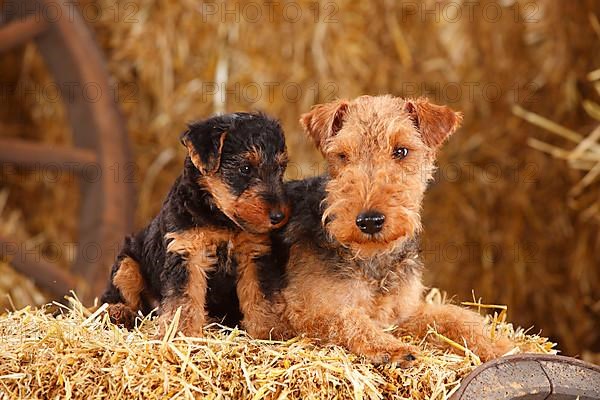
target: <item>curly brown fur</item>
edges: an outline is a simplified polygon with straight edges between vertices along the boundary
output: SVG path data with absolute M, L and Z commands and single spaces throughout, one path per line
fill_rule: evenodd
M 182 175 L 177 179 L 156 218 L 143 230 L 125 240 L 125 245 L 113 267 L 109 284 L 101 300 L 110 304 L 109 313 L 116 322 L 131 326 L 130 318 L 138 311 L 148 314 L 157 303 L 162 328 L 170 323 L 177 309 L 181 308 L 181 329 L 188 335 L 201 335 L 203 327 L 210 318 L 234 326 L 241 318 L 236 289 L 238 257 L 249 263 L 253 260 L 236 249 L 234 238 L 241 232 L 268 240 L 269 232 L 284 225 L 289 215 L 282 182 L 282 177 L 287 160 L 284 137 L 278 122 L 261 114 L 235 113 L 210 118 L 190 125 L 181 140 L 188 151 Z M 241 246 L 242 251 L 250 251 L 246 246 Z
M 436 153 L 439 147 L 458 127 L 462 117 L 447 107 L 434 105 L 424 99 L 406 100 L 389 96 L 364 96 L 351 101 L 341 101 L 317 106 L 310 112 L 302 116 L 301 122 L 329 163 L 328 176 L 287 183 L 286 191 L 293 207 L 290 221 L 281 234 L 281 241 L 289 251 L 287 259 L 267 258 L 264 262 L 273 269 L 263 268 L 262 281 L 270 275 L 280 276 L 280 287 L 272 290 L 271 296 L 284 298 L 284 308 L 277 323 L 269 326 L 273 331 L 308 335 L 341 345 L 376 362 L 396 361 L 406 364 L 415 358 L 416 350 L 406 345 L 392 333 L 384 332 L 384 328 L 397 325 L 413 333 L 424 336 L 428 325 L 435 325 L 448 337 L 459 342 L 465 341 L 485 359 L 500 355 L 510 347 L 506 340 L 494 342 L 485 335 L 483 320 L 478 314 L 455 306 L 429 306 L 423 302 L 422 264 L 418 257 L 418 235 L 421 229 L 420 209 L 425 190 L 432 177 Z M 263 337 L 268 321 L 249 320 L 249 316 L 245 316 L 244 324 L 252 335 Z M 285 269 L 285 276 L 280 275 L 281 263 Z

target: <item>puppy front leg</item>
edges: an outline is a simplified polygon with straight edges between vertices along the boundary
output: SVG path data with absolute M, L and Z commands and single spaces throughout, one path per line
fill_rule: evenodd
M 437 332 L 462 345 L 466 343 L 467 347 L 477 355 L 485 362 L 503 355 L 513 348 L 514 344 L 507 337 L 498 337 L 492 339 L 484 323 L 484 318 L 477 313 L 459 306 L 447 304 L 432 304 L 422 303 L 417 310 L 416 314 L 401 324 L 400 329 L 405 332 L 422 338 L 427 334 L 428 326 L 435 326 Z
M 108 303 L 108 307 L 107 311 L 112 322 L 123 326 L 128 329 L 133 328 L 137 311 L 141 309 L 141 294 L 144 289 L 145 285 L 139 264 L 131 257 L 123 253 L 121 253 L 113 266 L 110 281 L 108 287 L 101 297 L 101 303 Z
M 340 306 L 337 311 L 321 312 L 312 312 L 308 309 L 303 310 L 299 309 L 289 317 L 296 329 L 301 333 L 305 333 L 310 336 L 322 339 L 334 344 L 341 345 L 356 354 L 365 356 L 371 363 L 378 364 L 393 362 L 397 362 L 404 367 L 409 366 L 416 358 L 418 351 L 415 347 L 404 343 L 393 335 L 385 332 L 370 319 L 362 310 L 348 307 Z
M 283 320 L 283 298 L 276 288 L 271 288 L 274 293 L 266 293 L 261 286 L 259 269 L 262 267 L 268 269 L 261 272 L 268 275 L 271 280 L 283 279 L 283 273 L 277 270 L 279 266 L 271 253 L 269 238 L 264 235 L 255 235 L 244 232 L 237 236 L 234 243 L 236 258 L 238 262 L 236 291 L 238 295 L 243 316 L 242 326 L 253 338 L 268 339 L 285 339 L 291 336 Z
M 161 329 L 160 334 L 164 335 L 166 329 L 172 321 L 177 309 L 181 308 L 179 329 L 187 336 L 203 336 L 202 330 L 207 321 L 207 313 L 205 307 L 205 303 L 207 288 L 207 273 L 217 263 L 216 246 L 203 243 L 196 243 L 193 251 L 179 249 L 173 246 L 169 246 L 169 251 L 162 276 L 163 286 L 162 300 L 160 308 L 159 324 Z

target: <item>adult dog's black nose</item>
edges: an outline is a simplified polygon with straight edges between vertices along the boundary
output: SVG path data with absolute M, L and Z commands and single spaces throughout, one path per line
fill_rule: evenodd
M 280 210 L 273 210 L 269 213 L 269 217 L 272 225 L 276 225 L 283 221 L 285 218 L 285 214 Z
M 385 220 L 385 215 L 382 214 L 376 211 L 367 211 L 358 215 L 356 219 L 356 224 L 362 232 L 370 234 L 374 234 L 379 232 L 382 230 Z

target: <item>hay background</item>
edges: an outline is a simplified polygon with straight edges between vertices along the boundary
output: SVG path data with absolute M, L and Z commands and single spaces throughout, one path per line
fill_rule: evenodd
M 575 200 L 567 192 L 584 174 L 526 145 L 531 136 L 556 143 L 558 139 L 512 115 L 511 106 L 515 103 L 585 134 L 597 124 L 581 107 L 581 99 L 598 101 L 599 91 L 586 75 L 600 66 L 600 30 L 594 30 L 593 15 L 600 16 L 600 5 L 593 0 L 574 2 L 546 0 L 500 2 L 504 15 L 495 22 L 479 17 L 487 0 L 474 9 L 475 20 L 403 15 L 400 3 L 392 0 L 367 2 L 339 1 L 334 22 L 314 22 L 314 2 L 296 1 L 304 16 L 294 23 L 281 17 L 282 1 L 272 23 L 209 16 L 202 22 L 201 2 L 189 0 L 123 1 L 97 0 L 103 15 L 88 18 L 106 55 L 127 122 L 135 156 L 138 199 L 136 222 L 139 227 L 154 215 L 180 167 L 184 153 L 177 139 L 185 122 L 219 111 L 262 109 L 280 118 L 286 130 L 292 165 L 290 177 L 310 175 L 323 168 L 320 157 L 304 139 L 297 120 L 313 103 L 365 94 L 417 95 L 425 91 L 437 102 L 449 104 L 466 114 L 464 126 L 442 151 L 437 182 L 430 189 L 425 202 L 424 258 L 429 271 L 426 282 L 468 300 L 473 290 L 488 301 L 509 305 L 509 320 L 523 326 L 535 325 L 559 344 L 566 354 L 600 353 L 600 213 L 582 213 L 598 202 L 600 185 L 596 182 Z M 1 189 L 7 201 L 0 214 L 0 229 L 16 238 L 30 239 L 48 253 L 54 250 L 49 244 L 76 241 L 77 197 L 73 177 L 65 176 L 55 182 L 36 171 L 14 171 L 3 167 Z M 2 56 L 0 80 L 3 85 L 17 83 L 24 89 L 2 97 L 0 134 L 29 136 L 52 143 L 70 142 L 61 104 L 37 94 L 50 81 L 33 46 Z M 224 102 L 202 96 L 201 82 L 216 82 L 224 65 L 229 88 L 238 83 L 245 89 L 254 81 L 265 90 L 265 82 L 294 83 L 303 88 L 301 98 L 290 100 L 277 89 L 273 98 L 229 95 Z M 25 280 L 0 263 L 0 290 L 11 294 L 16 307 L 41 300 Z M 494 102 L 477 91 L 470 97 L 467 84 L 474 82 L 501 88 L 502 95 Z M 535 21 L 523 21 L 528 3 L 536 6 Z M 451 88 L 460 83 L 463 94 L 455 98 Z M 419 93 L 407 90 L 406 82 L 418 85 Z M 423 1 L 429 9 L 443 2 Z M 27 124 L 29 130 L 15 129 L 14 124 Z

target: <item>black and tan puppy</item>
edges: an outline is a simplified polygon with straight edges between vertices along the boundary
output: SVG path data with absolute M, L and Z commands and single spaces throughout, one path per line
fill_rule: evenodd
M 285 224 L 288 217 L 288 208 L 282 188 L 282 177 L 287 161 L 284 137 L 278 122 L 261 114 L 235 113 L 215 117 L 189 125 L 181 140 L 188 151 L 183 172 L 171 189 L 159 213 L 146 228 L 126 239 L 125 244 L 112 269 L 109 286 L 100 300 L 109 304 L 109 314 L 114 321 L 130 327 L 138 310 L 147 313 L 158 303 L 162 330 L 170 323 L 177 309 L 181 308 L 180 328 L 185 334 L 199 336 L 211 316 L 234 326 L 241 317 L 239 308 L 250 316 L 261 300 L 262 295 L 253 278 L 237 268 L 237 264 L 252 265 L 256 255 L 264 253 L 268 245 L 268 232 Z M 251 299 L 252 309 L 245 310 L 245 305 L 238 303 L 235 281 L 246 298 Z

